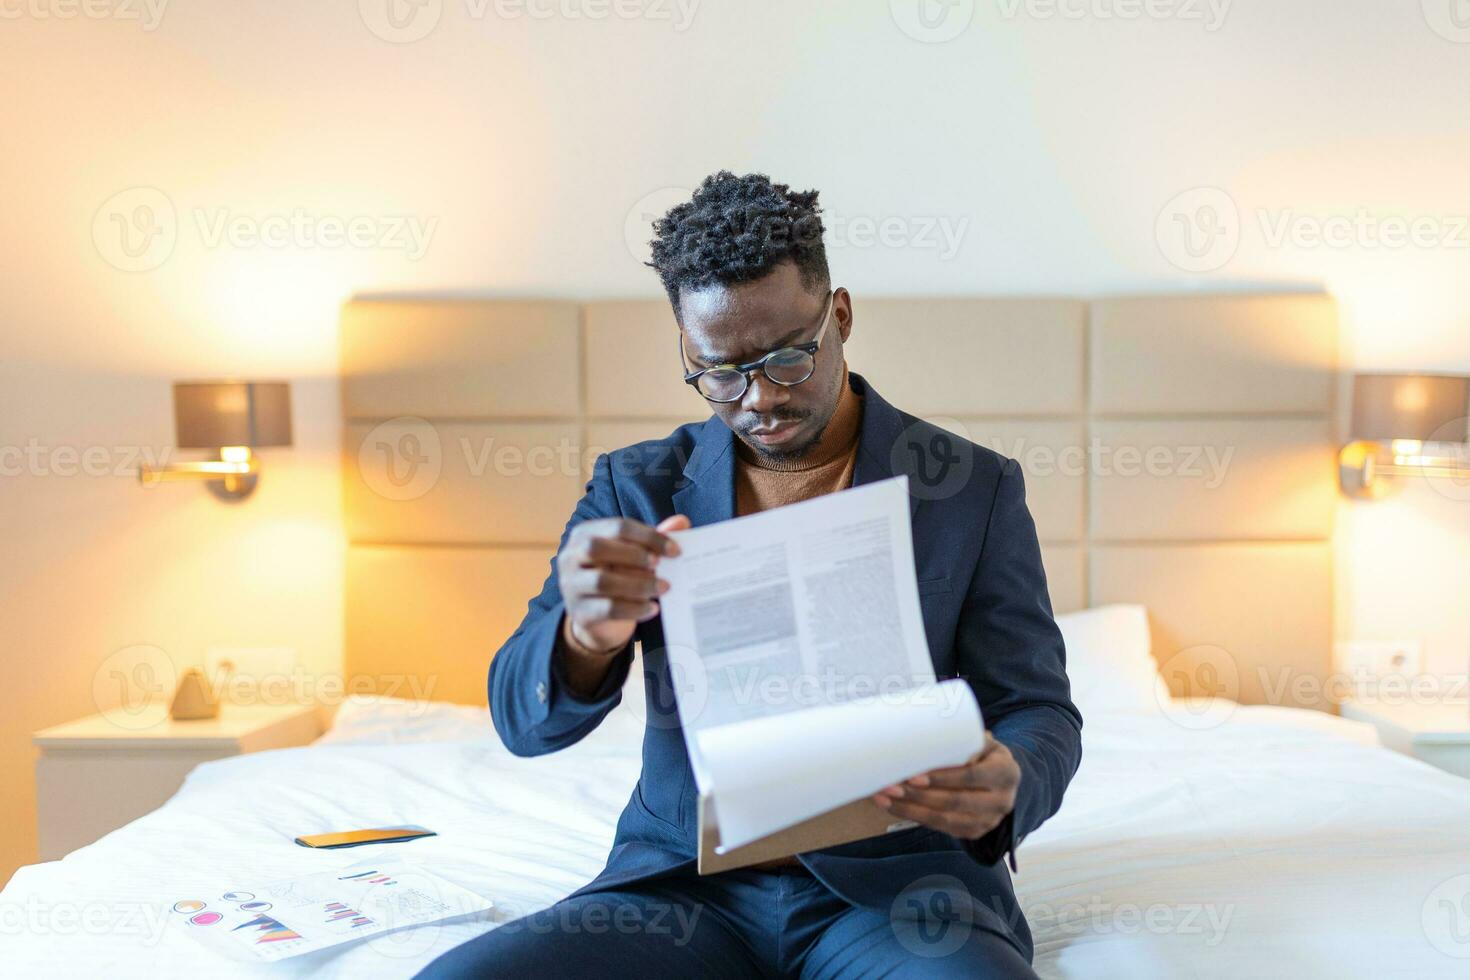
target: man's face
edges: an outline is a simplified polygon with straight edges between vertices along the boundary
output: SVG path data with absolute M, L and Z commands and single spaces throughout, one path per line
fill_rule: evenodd
M 813 342 L 819 329 L 828 294 L 804 287 L 796 264 L 789 262 L 777 266 L 770 274 L 754 282 L 680 292 L 684 349 L 691 371 L 726 363 L 745 364 L 783 347 Z M 817 442 L 834 414 L 843 373 L 843 347 L 852 327 L 850 297 L 845 289 L 836 290 L 831 319 L 815 358 L 815 370 L 805 382 L 792 386 L 775 385 L 760 369 L 753 373 L 743 397 L 736 402 L 707 404 L 748 447 L 771 459 L 797 459 Z

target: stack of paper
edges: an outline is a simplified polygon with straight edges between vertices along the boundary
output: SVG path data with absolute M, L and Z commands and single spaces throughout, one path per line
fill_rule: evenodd
M 676 535 L 682 555 L 660 562 L 660 574 L 672 586 L 661 599 L 663 627 L 680 716 L 699 791 L 713 808 L 719 824 L 721 853 L 770 835 L 924 771 L 964 763 L 983 747 L 984 725 L 972 692 L 963 681 L 937 682 L 924 633 L 912 546 L 907 477 L 896 478 Z

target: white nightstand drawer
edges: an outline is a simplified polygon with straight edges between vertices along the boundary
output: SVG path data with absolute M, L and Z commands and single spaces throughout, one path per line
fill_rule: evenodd
M 218 718 L 198 721 L 173 721 L 162 706 L 131 715 L 95 716 L 36 732 L 32 741 L 41 751 L 36 770 L 39 851 L 41 860 L 54 860 L 161 806 L 180 787 L 188 773 L 200 763 L 255 751 L 306 745 L 321 733 L 318 711 L 314 706 L 224 706 Z
M 1341 706 L 1342 717 L 1374 724 L 1384 746 L 1460 776 L 1470 777 L 1470 703 L 1459 701 L 1412 702 L 1384 704 L 1348 701 Z

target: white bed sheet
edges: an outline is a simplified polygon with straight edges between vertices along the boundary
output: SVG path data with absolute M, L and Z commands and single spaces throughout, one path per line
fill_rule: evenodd
M 512 757 L 495 741 L 482 714 L 438 707 L 427 717 L 401 705 L 356 706 L 323 742 L 312 747 L 251 755 L 202 765 L 167 805 L 60 861 L 21 869 L 0 895 L 7 974 L 18 976 L 198 977 L 410 976 L 448 948 L 569 893 L 599 871 L 639 765 L 637 706 L 620 708 L 593 737 L 567 752 L 528 761 Z M 1156 714 L 1122 714 L 1088 719 L 1083 766 L 1060 813 L 1020 848 L 1017 887 L 1037 940 L 1037 968 L 1043 977 L 1464 977 L 1470 970 L 1470 935 L 1462 947 L 1433 942 L 1424 925 L 1453 877 L 1470 873 L 1470 783 L 1372 746 L 1371 730 L 1313 713 L 1253 707 L 1237 711 L 1219 726 L 1195 732 Z M 345 867 L 376 853 L 417 863 L 497 903 L 492 916 L 390 935 L 355 946 L 259 967 L 222 960 L 167 922 L 169 902 L 205 888 Z M 441 835 L 407 844 L 312 852 L 291 843 L 300 832 L 421 822 Z
M 1427 978 L 1470 977 L 1470 942 L 1470 899 L 1452 912 L 1439 903 L 1470 896 L 1470 860 L 1470 782 L 1377 746 L 1367 726 L 1308 711 L 1250 706 L 1213 729 L 1191 730 L 1156 714 L 1097 718 L 1084 729 L 1084 761 L 1059 813 L 1021 847 L 1017 887 L 1037 940 L 1036 965 L 1044 977 Z M 1457 942 L 1448 936 L 1448 914 L 1462 931 Z

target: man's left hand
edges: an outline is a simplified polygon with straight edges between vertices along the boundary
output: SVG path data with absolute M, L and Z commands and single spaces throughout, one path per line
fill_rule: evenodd
M 997 827 L 1014 808 L 1021 771 L 1010 751 L 986 732 L 986 747 L 966 765 L 934 770 L 881 790 L 873 798 L 875 804 L 899 817 L 911 820 L 961 839 L 978 839 Z

